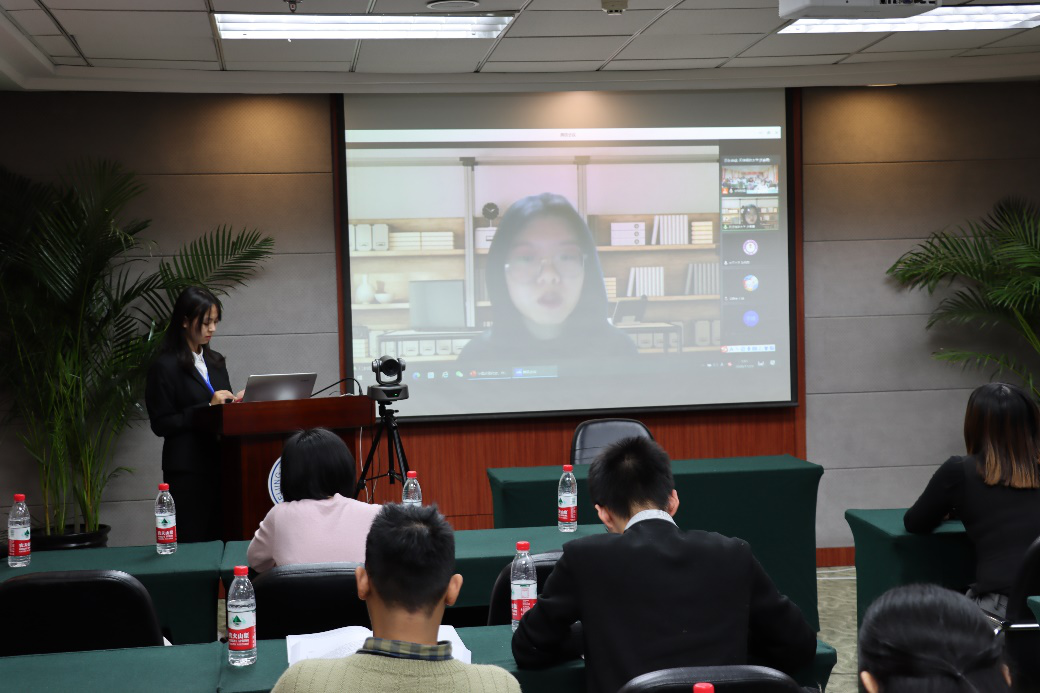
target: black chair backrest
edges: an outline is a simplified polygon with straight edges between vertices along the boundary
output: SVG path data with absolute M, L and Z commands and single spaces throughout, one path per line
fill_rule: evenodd
M 164 645 L 159 620 L 149 593 L 136 578 L 119 570 L 83 570 L 30 573 L 9 578 L 0 585 L 0 609 L 5 627 L 0 630 L 0 656 L 7 656 Z
M 365 602 L 358 598 L 355 571 L 359 564 L 350 562 L 336 562 L 279 566 L 259 575 L 254 582 L 257 605 L 257 638 L 279 639 L 291 634 L 315 633 L 352 625 L 371 627 Z
M 510 563 L 501 570 L 493 586 L 490 598 L 487 625 L 503 625 L 511 623 L 511 614 Z M 530 555 L 535 566 L 537 575 L 537 592 L 540 594 L 547 578 L 552 571 L 563 551 L 558 551 Z
M 712 683 L 717 693 L 804 693 L 804 689 L 791 678 L 779 671 L 766 667 L 746 665 L 685 667 L 661 670 L 641 675 L 631 680 L 620 689 L 617 693 L 690 693 L 694 684 L 702 682 Z
M 583 422 L 576 427 L 572 442 L 571 461 L 572 465 L 590 464 L 604 447 L 625 438 L 636 437 L 643 437 L 654 440 L 649 430 L 642 422 L 631 419 L 597 419 Z

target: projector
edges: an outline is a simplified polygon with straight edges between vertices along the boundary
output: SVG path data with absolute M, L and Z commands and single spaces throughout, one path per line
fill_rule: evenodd
M 888 19 L 909 17 L 933 10 L 942 6 L 942 0 L 779 0 L 779 14 L 781 18 L 788 19 L 812 18 L 871 19 Z

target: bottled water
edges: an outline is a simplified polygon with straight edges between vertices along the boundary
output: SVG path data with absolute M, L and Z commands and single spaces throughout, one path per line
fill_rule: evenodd
M 256 637 L 256 604 L 254 591 L 248 576 L 248 566 L 235 566 L 234 571 L 234 579 L 227 593 L 227 618 L 229 663 L 234 666 L 245 666 L 254 664 L 257 658 Z
M 562 532 L 575 532 L 577 527 L 577 486 L 572 465 L 567 464 L 563 466 L 563 474 L 560 479 L 558 489 L 558 529 Z
M 8 548 L 9 552 L 8 561 L 9 567 L 26 567 L 30 565 L 31 557 L 31 540 L 30 517 L 25 500 L 25 494 L 14 494 L 14 501 L 9 515 L 8 526 Z
M 511 622 L 512 630 L 516 631 L 523 615 L 537 602 L 537 575 L 535 567 L 529 555 L 530 545 L 528 541 L 518 541 L 516 545 L 517 553 L 512 563 L 510 575 L 511 593 Z
M 157 553 L 163 555 L 174 554 L 177 550 L 176 515 L 175 504 L 169 489 L 169 484 L 162 483 L 158 485 L 159 493 L 155 502 L 156 544 Z
M 408 471 L 406 480 L 403 486 L 402 497 L 402 503 L 407 506 L 422 506 L 422 494 L 416 471 Z

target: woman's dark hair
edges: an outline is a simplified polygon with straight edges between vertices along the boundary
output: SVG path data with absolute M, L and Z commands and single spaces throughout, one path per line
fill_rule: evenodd
M 438 511 L 436 506 L 405 506 L 397 504 L 385 504 L 370 525 L 366 541 L 365 568 L 379 597 L 388 605 L 401 607 L 412 613 L 424 612 L 429 615 L 442 600 L 455 569 L 455 543 L 453 528 Z
M 308 499 L 322 500 L 337 493 L 351 499 L 354 493 L 356 468 L 354 459 L 343 440 L 329 430 L 322 428 L 315 428 L 294 433 L 284 444 L 281 459 L 281 488 L 283 499 L 289 501 Z
M 987 485 L 1000 485 L 1016 488 L 1040 488 L 1040 447 L 1037 440 L 1040 417 L 1035 401 L 1019 387 L 1002 383 L 989 383 L 974 390 L 969 399 L 964 420 L 964 436 L 967 452 L 975 458 L 978 471 Z
M 963 595 L 935 585 L 920 584 L 897 587 L 880 596 L 866 611 L 860 628 L 858 641 L 859 671 L 867 671 L 878 681 L 880 693 L 948 693 L 962 692 L 991 693 L 1010 691 L 1002 667 L 1002 644 L 978 606 Z
M 167 329 L 161 347 L 161 352 L 174 354 L 179 365 L 186 370 L 194 368 L 194 361 L 187 345 L 188 330 L 184 325 L 186 319 L 189 327 L 199 327 L 212 307 L 216 306 L 218 321 L 222 318 L 222 307 L 218 299 L 206 289 L 192 286 L 183 290 L 175 302 Z M 224 357 L 219 353 L 211 349 L 207 343 L 202 345 L 206 359 L 217 365 L 223 365 Z
M 558 194 L 544 193 L 522 198 L 511 205 L 502 217 L 488 252 L 485 277 L 493 312 L 491 339 L 496 342 L 511 341 L 525 330 L 521 315 L 510 298 L 505 276 L 505 265 L 518 236 L 535 220 L 547 217 L 559 219 L 570 229 L 575 240 L 585 257 L 583 283 L 578 303 L 565 325 L 564 335 L 581 334 L 589 327 L 596 328 L 607 324 L 607 296 L 595 242 L 586 223 L 566 198 Z

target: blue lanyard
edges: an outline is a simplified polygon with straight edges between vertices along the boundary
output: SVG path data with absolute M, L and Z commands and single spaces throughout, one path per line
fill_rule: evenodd
M 196 364 L 195 368 L 198 373 L 203 376 L 205 383 L 211 394 L 215 394 L 215 390 L 211 383 L 209 376 L 208 370 L 208 364 L 205 375 L 200 371 Z

